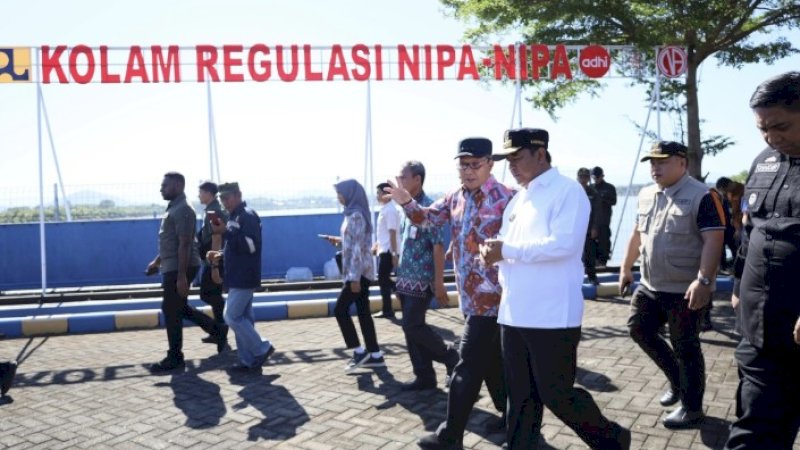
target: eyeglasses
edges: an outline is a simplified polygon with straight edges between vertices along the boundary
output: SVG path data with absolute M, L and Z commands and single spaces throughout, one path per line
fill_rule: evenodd
M 469 163 L 458 163 L 457 166 L 458 170 L 462 171 L 466 171 L 468 169 L 472 169 L 470 170 L 476 171 L 483 167 L 487 161 L 488 160 L 483 160 L 481 161 L 477 161 Z

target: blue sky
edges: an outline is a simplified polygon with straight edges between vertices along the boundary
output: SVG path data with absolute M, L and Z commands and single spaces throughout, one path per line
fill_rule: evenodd
M 136 2 L 62 1 L 15 2 L 7 4 L 0 46 L 85 45 L 96 46 L 231 44 L 384 44 L 460 44 L 465 24 L 447 16 L 437 1 L 373 2 L 357 0 L 331 2 L 307 1 L 140 1 Z M 239 180 L 245 192 L 278 193 L 327 192 L 336 177 L 363 177 L 367 84 L 355 82 L 311 83 L 270 83 L 216 84 L 212 87 L 222 180 Z M 206 85 L 190 82 L 167 85 L 46 85 L 43 90 L 65 185 L 152 183 L 155 200 L 162 173 L 173 169 L 183 172 L 191 183 L 209 176 Z M 487 136 L 499 147 L 503 131 L 510 125 L 514 90 L 495 81 L 486 85 L 471 81 L 372 82 L 372 123 L 375 181 L 395 174 L 403 160 L 419 159 L 428 167 L 430 190 L 443 190 L 458 183 L 453 158 L 458 140 L 470 136 Z M 631 121 L 643 122 L 646 114 L 643 87 L 630 87 L 625 79 L 607 79 L 607 88 L 598 98 L 587 97 L 559 112 L 557 122 L 526 104 L 523 108 L 523 125 L 549 129 L 555 165 L 572 176 L 579 166 L 604 166 L 609 182 L 627 185 L 640 139 Z M 702 66 L 700 76 L 700 111 L 705 133 L 728 135 L 737 143 L 717 157 L 704 159 L 704 168 L 712 179 L 747 169 L 752 158 L 763 146 L 746 103 L 757 84 L 769 76 L 800 67 L 799 55 L 772 65 L 749 65 L 741 70 L 718 68 L 712 59 Z M 36 97 L 33 85 L 0 85 L 0 156 L 4 168 L 0 191 L 37 186 Z M 45 141 L 45 184 L 50 187 L 56 180 L 49 142 Z M 673 123 L 662 117 L 662 136 L 672 138 Z M 649 181 L 645 164 L 640 166 L 634 181 L 641 183 Z M 800 32 L 789 37 L 800 41 Z M 501 176 L 502 164 L 494 172 Z

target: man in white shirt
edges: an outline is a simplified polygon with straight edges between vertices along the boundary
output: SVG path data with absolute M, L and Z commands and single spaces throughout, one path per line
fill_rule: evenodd
M 578 344 L 580 339 L 583 308 L 582 284 L 583 276 L 582 253 L 590 211 L 589 201 L 582 187 L 575 181 L 561 174 L 551 166 L 551 157 L 548 149 L 549 135 L 546 130 L 525 128 L 505 131 L 504 150 L 494 154 L 495 159 L 507 159 L 511 173 L 522 188 L 506 207 L 498 239 L 487 240 L 480 250 L 485 264 L 498 264 L 502 296 L 498 315 L 501 331 L 504 370 L 508 387 L 507 444 L 509 449 L 528 449 L 537 447 L 540 434 L 542 410 L 545 405 L 593 449 L 628 449 L 630 445 L 630 431 L 605 418 L 588 392 L 574 386 Z
M 391 278 L 392 269 L 397 267 L 399 254 L 398 249 L 397 231 L 399 227 L 399 214 L 394 201 L 385 194 L 384 189 L 391 186 L 387 183 L 380 183 L 377 187 L 377 200 L 382 206 L 377 219 L 377 240 L 373 246 L 373 254 L 378 255 L 378 282 L 382 299 L 382 311 L 373 317 L 379 318 L 394 319 L 395 315 L 392 305 L 391 295 L 394 288 L 394 284 Z

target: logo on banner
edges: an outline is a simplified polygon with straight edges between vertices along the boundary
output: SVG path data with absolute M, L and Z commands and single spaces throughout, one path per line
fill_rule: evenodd
M 658 53 L 657 58 L 657 65 L 660 73 L 669 78 L 675 78 L 684 74 L 687 70 L 688 60 L 687 54 L 683 48 L 675 46 L 663 47 Z
M 26 48 L 0 48 L 0 83 L 27 82 L 31 81 L 30 72 L 31 74 L 31 62 L 30 49 Z
M 591 78 L 599 78 L 604 76 L 610 70 L 611 60 L 609 52 L 602 46 L 596 45 L 590 45 L 580 50 L 579 62 L 580 70 L 586 75 Z

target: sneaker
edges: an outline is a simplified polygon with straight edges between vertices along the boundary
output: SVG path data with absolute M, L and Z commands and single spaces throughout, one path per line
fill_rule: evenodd
M 355 370 L 363 365 L 370 358 L 370 354 L 366 352 L 361 353 L 357 352 L 353 352 L 353 356 L 346 366 L 345 369 L 345 373 L 349 373 Z
M 370 368 L 386 367 L 385 361 L 382 355 L 378 357 L 375 357 L 370 354 L 366 361 L 361 364 L 361 367 Z
M 275 348 L 274 345 L 271 345 L 267 352 L 264 354 L 256 357 L 253 364 L 254 367 L 260 367 L 264 365 L 267 361 L 273 354 L 275 352 Z

